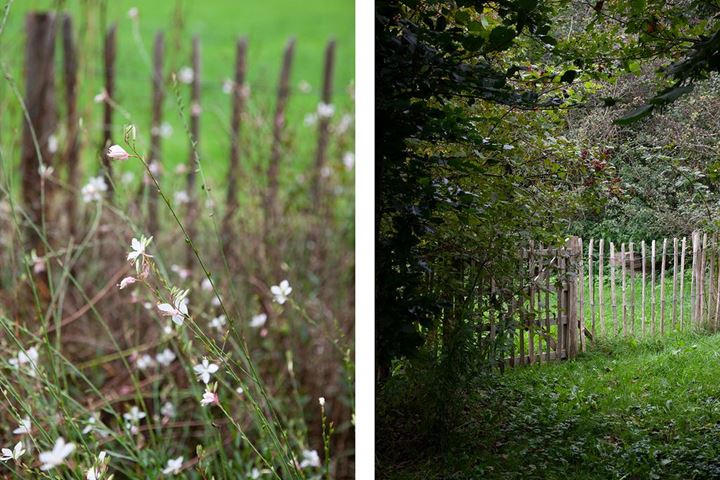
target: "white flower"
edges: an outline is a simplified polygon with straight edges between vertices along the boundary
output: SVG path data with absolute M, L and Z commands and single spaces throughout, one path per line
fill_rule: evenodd
M 138 9 L 137 7 L 134 7 L 130 8 L 127 14 L 130 19 L 137 19 L 138 17 Z
M 310 113 L 305 115 L 304 120 L 304 125 L 306 126 L 310 126 L 314 125 L 317 121 L 317 115 L 313 113 Z
M 232 93 L 232 92 L 234 85 L 234 81 L 228 78 L 227 78 L 223 81 L 222 88 L 223 93 L 228 94 Z
M 335 129 L 336 133 L 341 135 L 345 133 L 349 129 L 353 122 L 353 115 L 346 113 L 341 118 Z
M 160 163 L 156 161 L 152 161 L 148 166 L 149 171 L 154 175 L 159 175 L 162 171 L 162 167 Z
M 20 422 L 18 427 L 13 430 L 13 434 L 19 435 L 23 434 L 30 433 L 31 429 L 31 421 L 29 417 L 30 416 L 25 416 Z
M 177 75 L 178 79 L 181 83 L 189 84 L 193 82 L 194 77 L 194 73 L 191 67 L 185 66 L 179 70 Z
M 317 105 L 317 113 L 318 117 L 322 119 L 326 119 L 330 118 L 334 115 L 335 109 L 334 105 L 322 102 Z
M 206 389 L 200 402 L 202 406 L 205 406 L 219 403 L 219 398 L 217 394 L 206 387 Z
M 201 286 L 202 290 L 207 291 L 211 291 L 213 287 L 212 288 L 212 283 L 208 277 L 204 278 L 201 284 Z
M 342 157 L 342 161 L 345 167 L 348 171 L 353 169 L 355 161 L 355 156 L 353 152 L 345 152 Z
M 223 328 L 226 324 L 226 317 L 225 315 L 221 315 L 219 316 L 214 318 L 209 322 L 208 326 L 221 332 Z
M 162 407 L 160 411 L 162 415 L 168 417 L 173 418 L 176 414 L 176 410 L 174 406 L 171 402 L 165 402 Z
M 58 140 L 56 135 L 52 134 L 48 137 L 48 151 L 53 154 L 57 152 L 58 148 Z
M 184 163 L 180 163 L 174 168 L 175 173 L 179 174 L 183 174 L 187 173 L 187 165 Z
M 75 449 L 75 445 L 72 443 L 66 443 L 63 437 L 59 437 L 56 441 L 52 451 L 42 452 L 39 455 L 39 459 L 42 464 L 41 470 L 46 471 L 63 464 L 65 458 Z
M 165 469 L 161 472 L 166 475 L 174 475 L 179 474 L 182 467 L 183 461 L 183 457 L 181 456 L 174 459 L 169 459 Z
M 86 185 L 82 187 L 81 192 L 83 199 L 84 203 L 89 203 L 95 201 L 101 201 L 102 199 L 103 192 L 107 191 L 108 188 L 103 177 L 99 176 L 97 177 L 91 177 Z
M 181 191 L 176 191 L 174 194 L 174 203 L 178 205 L 181 205 L 186 204 L 190 202 L 190 197 L 188 193 L 184 190 L 179 190 Z
M 2 448 L 1 453 L 2 451 L 2 456 L 0 457 L 0 461 L 4 462 L 12 459 L 16 461 L 25 453 L 25 449 L 22 441 L 19 441 L 12 450 L 8 448 Z
M 332 172 L 330 168 L 326 166 L 324 166 L 321 170 L 321 177 L 323 178 L 327 178 L 331 175 L 331 171 Z
M 146 250 L 151 241 L 152 241 L 153 237 L 148 238 L 141 236 L 140 240 L 133 238 L 131 241 L 131 247 L 132 251 L 128 253 L 127 257 L 127 261 L 132 262 L 137 262 L 144 257 L 152 257 L 152 255 L 147 254 Z M 139 271 L 139 266 L 137 268 Z
M 197 116 L 201 115 L 202 111 L 202 108 L 200 104 L 196 102 L 194 102 L 191 106 L 190 111 L 192 116 Z
M 503 150 L 511 150 L 515 148 L 513 145 L 508 144 L 504 144 L 503 146 Z
M 166 348 L 161 352 L 156 355 L 156 361 L 160 364 L 166 367 L 170 365 L 176 358 L 176 356 L 172 350 Z
M 311 92 L 312 88 L 310 84 L 305 80 L 303 80 L 298 84 L 298 88 L 300 92 L 306 94 Z
M 178 325 L 182 325 L 184 322 L 184 318 L 189 315 L 188 312 L 186 295 L 190 290 L 186 290 L 181 292 L 175 297 L 173 305 L 168 303 L 158 304 L 157 306 L 163 315 L 171 317 L 172 321 Z
M 146 417 L 146 413 L 142 411 L 136 406 L 132 406 L 130 410 L 123 414 L 123 418 L 129 422 L 133 423 L 137 423 L 141 420 Z
M 146 354 L 144 354 L 137 359 L 136 364 L 137 368 L 140 370 L 144 370 L 154 365 L 154 363 L 153 359 L 150 355 Z
M 130 285 L 134 284 L 137 280 L 135 277 L 129 276 L 124 278 L 123 278 L 119 284 L 118 285 L 120 290 L 124 289 L 125 288 Z
M 210 379 L 210 375 L 218 371 L 219 367 L 218 365 L 208 362 L 207 358 L 203 358 L 202 363 L 195 365 L 193 369 L 198 377 L 198 379 L 207 385 Z
M 102 103 L 109 99 L 109 96 L 106 90 L 107 89 L 102 88 L 104 89 L 98 94 L 94 96 L 94 102 L 97 103 Z
M 289 286 L 289 282 L 286 280 L 282 280 L 279 285 L 275 285 L 271 287 L 271 292 L 274 296 L 274 300 L 281 305 L 285 303 L 288 297 L 292 291 L 292 287 Z
M 171 270 L 177 274 L 183 280 L 189 277 L 192 273 L 190 269 L 184 268 L 176 264 L 171 265 Z
M 263 313 L 259 313 L 261 314 L 254 315 L 250 323 L 250 326 L 254 328 L 258 328 L 264 326 L 267 320 L 267 314 Z
M 129 156 L 128 152 L 124 150 L 121 146 L 117 145 L 113 145 L 108 148 L 106 155 L 110 158 L 116 160 L 128 160 Z
M 211 304 L 214 306 L 220 306 L 221 304 L 221 300 L 219 296 L 217 295 L 215 295 L 211 301 Z
M 245 392 L 244 391 L 243 387 L 239 386 L 240 387 L 237 387 L 235 391 L 239 394 L 237 395 L 241 395 Z
M 54 167 L 46 165 L 47 164 L 41 164 L 38 169 L 38 171 L 39 175 L 45 179 L 47 179 L 51 178 L 51 177 L 54 172 Z
M 250 477 L 252 480 L 256 480 L 265 475 L 269 473 L 272 473 L 268 470 L 259 470 L 259 469 L 255 467 L 251 470 Z
M 172 136 L 173 132 L 173 128 L 168 122 L 163 122 L 159 127 L 154 125 L 151 129 L 151 133 L 154 135 L 158 135 L 164 138 L 168 138 Z
M 107 464 L 109 463 L 109 459 L 106 459 L 108 454 L 104 451 L 101 451 L 98 457 L 96 464 L 92 467 L 86 472 L 86 480 L 100 480 L 100 479 L 107 468 Z
M 303 458 L 300 465 L 301 468 L 314 467 L 320 467 L 320 459 L 317 450 L 303 450 L 302 455 Z
M 108 436 L 110 433 L 107 429 L 97 427 L 99 416 L 98 414 L 94 414 L 87 418 L 87 424 L 81 432 L 85 435 L 89 433 L 94 432 L 104 438 Z
M 325 404 L 325 398 L 323 397 L 319 397 L 318 401 L 320 406 L 323 407 Z
M 132 172 L 128 171 L 129 172 L 124 172 L 121 177 L 121 183 L 124 185 L 128 185 L 133 182 L 134 178 L 134 174 Z

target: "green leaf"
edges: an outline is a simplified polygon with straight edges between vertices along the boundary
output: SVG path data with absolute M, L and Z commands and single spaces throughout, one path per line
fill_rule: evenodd
M 515 30 L 505 25 L 499 25 L 491 31 L 489 39 L 489 50 L 494 51 L 499 51 L 507 49 L 512 43 L 516 35 Z
M 636 121 L 649 115 L 655 107 L 654 105 L 644 105 L 615 120 L 614 119 L 614 123 L 620 125 L 624 125 L 632 123 Z

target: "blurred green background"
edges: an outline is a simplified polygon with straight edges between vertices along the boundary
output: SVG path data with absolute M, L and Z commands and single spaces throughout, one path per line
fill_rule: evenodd
M 161 29 L 166 35 L 165 75 L 189 65 L 192 35 L 199 35 L 202 43 L 202 108 L 200 146 L 201 161 L 207 177 L 220 186 L 226 174 L 229 150 L 230 95 L 223 92 L 223 82 L 233 76 L 236 38 L 248 37 L 248 79 L 251 90 L 247 116 L 242 127 L 243 167 L 259 173 L 264 170 L 270 150 L 271 119 L 284 46 L 290 37 L 296 37 L 296 49 L 291 78 L 292 92 L 288 106 L 285 151 L 281 171 L 293 173 L 295 180 L 304 181 L 303 173 L 312 162 L 316 139 L 316 127 L 303 124 L 305 116 L 315 111 L 319 100 L 325 44 L 332 37 L 337 41 L 333 102 L 337 108 L 332 123 L 337 124 L 344 114 L 353 114 L 354 45 L 354 2 L 350 0 L 327 1 L 323 0 L 268 0 L 260 1 L 214 0 L 198 1 L 178 0 L 128 1 L 77 0 L 73 1 L 5 0 L 0 4 L 7 14 L 0 40 L 0 59 L 4 75 L 9 74 L 22 94 L 24 90 L 23 66 L 25 42 L 24 19 L 29 10 L 51 10 L 69 12 L 73 17 L 75 34 L 80 47 L 80 77 L 79 106 L 83 128 L 83 181 L 97 172 L 99 162 L 97 153 L 101 140 L 101 118 L 103 106 L 92 100 L 102 89 L 102 56 L 104 31 L 115 22 L 118 27 L 116 101 L 127 113 L 127 119 L 116 111 L 114 123 L 115 143 L 121 143 L 123 124 L 137 124 L 139 150 L 146 151 L 150 134 L 151 64 L 153 37 Z M 23 112 L 8 79 L 0 81 L 0 147 L 5 167 L 18 164 Z M 172 134 L 162 140 L 164 172 L 171 173 L 177 164 L 187 162 L 189 155 L 188 138 L 172 86 L 168 85 L 163 116 L 172 128 Z M 57 97 L 62 119 L 62 41 L 57 38 Z M 343 151 L 349 147 L 346 141 L 342 148 L 329 147 L 329 167 L 341 170 Z M 189 85 L 179 84 L 180 102 L 188 115 Z M 127 171 L 140 172 L 138 165 L 129 162 L 120 166 L 118 176 Z M 167 174 L 163 182 L 175 189 L 173 182 L 182 180 Z M 2 168 L 6 175 L 17 176 L 17 168 Z M 62 127 L 58 133 L 60 152 L 64 148 Z M 137 20 L 132 20 L 128 13 L 134 6 L 138 12 Z

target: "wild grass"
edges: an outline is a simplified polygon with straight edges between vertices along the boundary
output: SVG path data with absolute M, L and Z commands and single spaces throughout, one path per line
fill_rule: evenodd
M 720 416 L 720 392 L 716 372 L 720 337 L 686 331 L 642 339 L 602 338 L 575 361 L 546 364 L 507 370 L 505 374 L 494 373 L 477 379 L 477 385 L 466 397 L 463 423 L 450 437 L 449 445 L 441 451 L 416 451 L 412 463 L 395 463 L 392 451 L 379 451 L 380 478 L 403 479 L 467 478 L 538 479 L 583 478 L 594 479 L 617 478 L 714 478 L 720 471 L 717 441 Z
M 98 180 L 69 185 L 62 164 L 38 179 L 46 214 L 36 223 L 20 199 L 16 154 L 21 123 L 0 134 L 0 387 L 5 408 L 0 415 L 0 446 L 10 449 L 0 469 L 5 478 L 158 478 L 177 475 L 183 478 L 349 478 L 353 471 L 354 287 L 352 171 L 336 161 L 322 176 L 321 209 L 309 209 L 309 183 L 295 174 L 295 165 L 312 165 L 312 150 L 289 141 L 283 145 L 279 218 L 270 222 L 262 204 L 266 194 L 264 163 L 271 144 L 269 105 L 247 116 L 260 127 L 243 143 L 245 166 L 237 210 L 225 209 L 225 173 L 227 152 L 224 135 L 218 135 L 209 121 L 199 147 L 198 190 L 185 193 L 198 199 L 198 216 L 191 216 L 186 203 L 176 199 L 186 180 L 169 169 L 191 159 L 187 129 L 187 103 L 178 83 L 170 81 L 166 115 L 177 119 L 177 145 L 184 145 L 182 158 L 171 158 L 162 177 L 146 163 L 148 130 L 132 121 L 150 114 L 146 105 L 122 106 L 130 114 L 121 120 L 115 142 L 132 156 L 115 162 L 117 180 L 131 170 L 137 179 L 119 183 L 111 202 Z M 92 121 L 83 132 L 85 178 L 94 177 L 99 166 L 91 139 L 101 135 Z M 153 188 L 160 193 L 160 226 L 151 241 L 147 224 L 147 194 Z M 332 120 L 331 152 L 352 150 L 352 130 L 337 131 L 342 112 L 338 110 Z M 68 196 L 76 196 L 82 205 L 73 236 L 64 207 Z M 12 94 L 1 101 L 23 112 L 18 95 Z M 12 10 L 8 25 L 22 23 Z M 92 110 L 91 99 L 83 98 L 81 108 Z M 316 128 L 302 138 L 309 147 Z M 19 58 L 2 53 L 4 65 Z M 6 77 L 1 88 L 11 90 L 11 78 Z M 123 45 L 131 32 L 118 32 Z M 81 12 L 96 16 L 95 5 Z

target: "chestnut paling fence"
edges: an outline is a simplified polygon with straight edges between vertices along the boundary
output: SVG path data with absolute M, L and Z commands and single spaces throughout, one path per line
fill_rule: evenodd
M 689 329 L 704 329 L 715 331 L 720 323 L 720 242 L 717 236 L 695 231 L 688 237 L 615 244 L 604 239 L 591 239 L 585 243 L 580 237 L 572 237 L 561 247 L 530 246 L 523 251 L 530 277 L 526 290 L 509 316 L 514 318 L 509 336 L 509 356 L 503 355 L 504 364 L 512 366 L 572 358 L 587 348 L 587 343 L 601 336 L 651 336 Z M 498 331 L 499 316 L 490 312 L 484 334 L 493 341 Z

